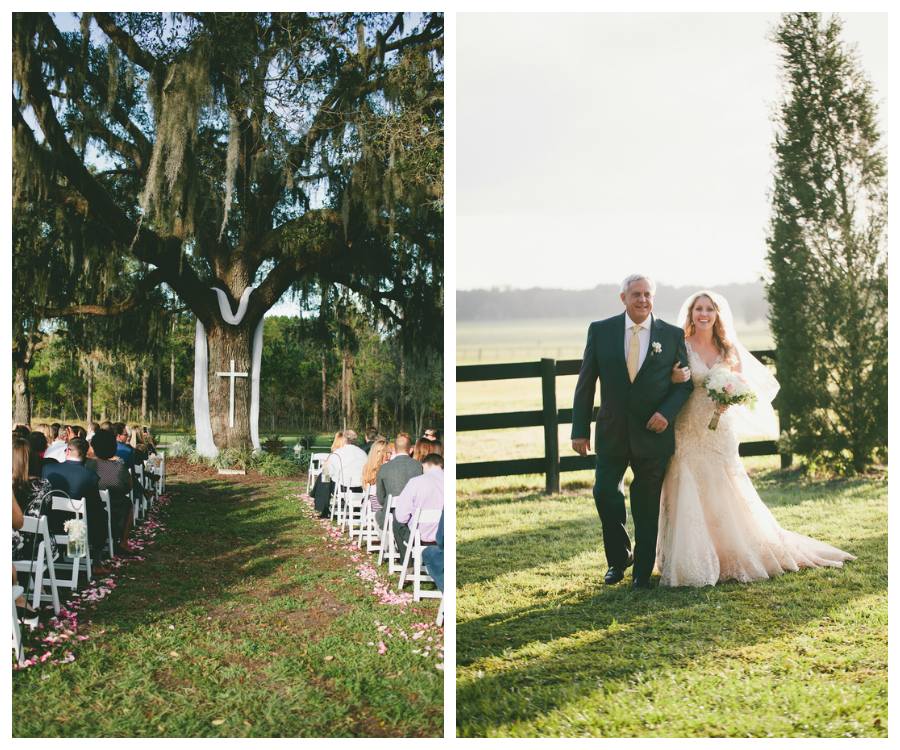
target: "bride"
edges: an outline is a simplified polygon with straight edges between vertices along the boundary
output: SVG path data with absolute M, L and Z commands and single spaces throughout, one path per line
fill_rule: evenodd
M 672 382 L 694 381 L 694 391 L 675 419 L 676 450 L 667 467 L 661 498 L 656 567 L 661 572 L 660 586 L 704 586 L 730 579 L 744 582 L 758 580 L 804 567 L 839 566 L 853 556 L 824 543 L 781 528 L 753 487 L 738 454 L 738 434 L 778 436 L 777 418 L 770 404 L 779 387 L 773 375 L 737 341 L 727 300 L 712 291 L 699 291 L 686 300 L 679 316 L 685 331 L 688 356 L 687 366 L 673 369 Z M 722 407 L 711 400 L 702 384 L 708 374 L 723 368 L 742 373 L 759 399 L 752 411 L 746 406 Z M 721 416 L 716 431 L 707 427 L 717 408 Z

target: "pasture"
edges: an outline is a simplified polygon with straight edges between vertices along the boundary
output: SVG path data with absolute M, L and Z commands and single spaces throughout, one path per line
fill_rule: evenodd
M 887 480 L 812 482 L 774 468 L 778 457 L 748 459 L 759 493 L 783 527 L 826 541 L 859 557 L 842 568 L 808 569 L 752 584 L 726 583 L 714 587 L 661 589 L 633 593 L 629 576 L 615 587 L 602 584 L 606 566 L 588 471 L 563 475 L 560 495 L 544 496 L 541 476 L 459 481 L 457 489 L 457 732 L 461 737 L 887 737 Z

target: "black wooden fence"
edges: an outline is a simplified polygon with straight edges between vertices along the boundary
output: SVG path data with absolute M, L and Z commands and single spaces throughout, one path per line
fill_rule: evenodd
M 540 378 L 542 387 L 542 410 L 471 415 L 457 415 L 456 420 L 457 432 L 541 426 L 544 432 L 544 457 L 457 464 L 456 479 L 466 479 L 542 473 L 546 474 L 546 492 L 559 492 L 561 471 L 594 470 L 595 456 L 582 457 L 578 455 L 559 456 L 559 424 L 572 424 L 572 408 L 557 409 L 555 377 L 579 374 L 582 360 L 557 360 L 545 358 L 538 362 L 460 366 L 456 367 L 456 382 L 468 382 L 533 378 Z M 778 453 L 775 440 L 740 443 L 740 456 L 771 455 Z M 750 352 L 764 363 L 775 363 L 775 352 L 771 350 Z M 782 454 L 782 468 L 790 467 L 791 458 L 790 454 Z M 594 406 L 592 419 L 596 419 L 598 407 Z M 781 415 L 782 424 L 786 423 L 785 416 Z

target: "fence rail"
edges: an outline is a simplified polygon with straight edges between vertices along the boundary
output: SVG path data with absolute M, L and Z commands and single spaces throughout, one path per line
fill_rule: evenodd
M 572 423 L 573 408 L 558 409 L 556 402 L 556 377 L 574 375 L 580 372 L 582 360 L 555 360 L 551 358 L 544 358 L 537 362 L 458 366 L 456 372 L 456 383 L 535 378 L 540 378 L 542 389 L 542 410 L 462 415 L 456 416 L 456 431 L 461 432 L 528 427 L 542 427 L 544 434 L 544 457 L 457 464 L 456 475 L 458 479 L 469 479 L 544 473 L 546 477 L 546 492 L 551 493 L 560 491 L 560 472 L 591 470 L 595 467 L 595 456 L 559 456 L 558 425 Z M 778 455 L 776 440 L 740 443 L 739 450 L 741 456 Z M 763 362 L 775 364 L 775 350 L 750 352 Z M 790 467 L 791 454 L 781 454 L 781 468 Z M 592 421 L 596 419 L 598 407 L 593 408 Z M 782 423 L 787 418 L 781 414 Z

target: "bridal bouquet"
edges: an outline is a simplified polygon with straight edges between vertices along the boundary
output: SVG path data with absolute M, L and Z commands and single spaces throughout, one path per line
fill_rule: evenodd
M 722 369 L 710 374 L 702 384 L 707 390 L 709 397 L 718 404 L 726 406 L 748 404 L 751 409 L 754 407 L 757 397 L 750 387 L 742 374 Z M 717 408 L 708 426 L 711 431 L 716 429 L 721 415 Z

